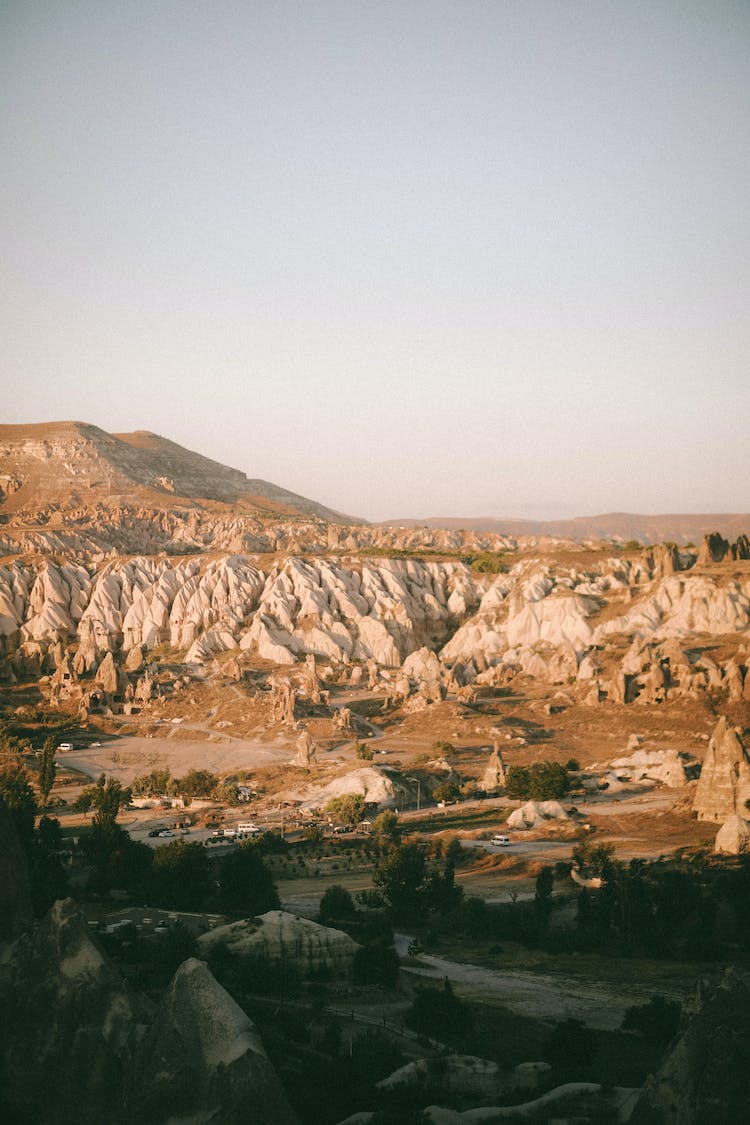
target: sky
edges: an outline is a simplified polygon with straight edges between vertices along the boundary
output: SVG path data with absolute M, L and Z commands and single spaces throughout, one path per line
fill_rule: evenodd
M 313 0 L 0 2 L 0 422 L 79 419 L 112 431 L 151 430 L 227 464 L 363 518 L 454 516 L 562 517 L 607 512 L 747 512 L 750 508 L 750 2 L 627 0 Z

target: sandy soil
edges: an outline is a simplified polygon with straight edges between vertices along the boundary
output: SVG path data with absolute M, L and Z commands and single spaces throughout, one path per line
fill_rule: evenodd
M 173 738 L 148 738 L 137 736 L 125 736 L 100 747 L 77 750 L 64 756 L 63 763 L 94 778 L 103 772 L 127 785 L 136 776 L 158 768 L 168 768 L 173 776 L 180 777 L 191 769 L 206 769 L 218 774 L 240 769 L 251 770 L 263 766 L 288 763 L 291 757 L 288 742 L 285 738 L 276 745 L 252 739 L 233 739 L 220 742 Z

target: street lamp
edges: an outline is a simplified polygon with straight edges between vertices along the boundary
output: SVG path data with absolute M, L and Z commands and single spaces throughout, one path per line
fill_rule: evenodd
M 408 777 L 407 780 L 411 780 L 417 784 L 417 811 L 421 810 L 420 809 L 421 797 L 421 783 L 420 779 L 413 777 Z

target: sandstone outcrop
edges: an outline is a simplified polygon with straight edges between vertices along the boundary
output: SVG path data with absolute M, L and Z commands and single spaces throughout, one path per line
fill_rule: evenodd
M 699 1001 L 699 1006 L 655 1075 L 649 1078 L 630 1118 L 631 1125 L 704 1125 L 709 1122 L 741 1122 L 746 1120 L 750 1097 L 750 1072 L 747 1061 L 750 1050 L 750 992 L 747 977 L 728 969 L 720 985 L 709 990 Z
M 500 750 L 497 743 L 495 743 L 487 765 L 480 781 L 480 786 L 485 792 L 491 793 L 505 785 L 505 769 Z
M 363 794 L 366 803 L 377 804 L 379 808 L 390 808 L 397 804 L 399 800 L 403 800 L 406 791 L 402 783 L 398 782 L 398 795 L 393 781 L 386 770 L 375 766 L 367 766 L 349 772 L 334 779 L 326 785 L 311 787 L 297 794 L 305 808 L 309 808 L 323 805 L 331 798 L 349 794 Z
M 559 820 L 567 820 L 567 814 L 559 802 L 552 800 L 537 802 L 532 800 L 527 802 L 511 814 L 506 821 L 508 827 L 516 829 L 526 829 L 535 827 L 550 819 Z
M 352 687 L 363 681 L 373 690 L 386 684 L 391 701 L 419 710 L 449 693 L 460 699 L 476 685 L 500 688 L 521 674 L 551 684 L 580 684 L 579 702 L 657 705 L 678 697 L 697 698 L 704 692 L 723 693 L 733 704 L 750 699 L 746 646 L 716 660 L 705 651 L 705 638 L 750 636 L 750 580 L 737 574 L 691 572 L 682 553 L 652 551 L 640 559 L 608 558 L 583 569 L 523 558 L 505 575 L 476 574 L 462 563 L 383 558 L 362 562 L 291 556 L 264 570 L 248 555 L 178 561 L 156 557 L 114 558 L 97 568 L 93 563 L 13 563 L 0 567 L 0 656 L 6 678 L 55 672 L 66 658 L 79 678 L 95 674 L 109 652 L 117 665 L 134 675 L 154 647 L 168 645 L 173 658 L 208 666 L 225 651 L 291 666 L 309 660 L 300 688 L 312 704 L 324 700 L 313 661 L 326 658 L 338 672 L 349 666 Z M 114 693 L 111 663 L 106 661 L 110 697 L 127 689 L 122 681 Z M 381 668 L 400 668 L 397 678 L 383 682 Z
M 738 734 L 729 724 L 725 717 L 721 717 L 714 728 L 703 763 L 700 777 L 694 798 L 693 809 L 699 819 L 721 823 L 736 815 L 742 817 L 747 810 L 745 803 L 750 797 L 750 758 Z
M 224 944 L 231 953 L 274 961 L 282 961 L 294 967 L 304 976 L 313 975 L 324 968 L 340 976 L 349 975 L 357 944 L 345 933 L 280 910 L 273 910 L 253 919 L 248 919 L 221 926 L 201 936 L 199 943 L 202 950 L 207 951 L 217 944 Z
M 750 822 L 742 817 L 735 815 L 730 817 L 722 826 L 717 834 L 714 846 L 715 853 L 731 855 L 738 855 L 750 852 Z
M 221 1125 L 293 1125 L 297 1122 L 252 1021 L 219 984 L 202 961 L 190 958 L 179 967 L 141 1050 L 142 1065 L 139 1086 L 134 1098 L 136 1119 L 144 1122 L 189 1121 L 215 1122 Z

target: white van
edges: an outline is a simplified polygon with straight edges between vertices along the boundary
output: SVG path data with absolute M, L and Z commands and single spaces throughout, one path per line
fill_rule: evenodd
M 497 834 L 492 837 L 491 844 L 495 846 L 509 846 L 511 842 L 508 835 L 501 834 Z
M 241 835 L 256 835 L 261 832 L 260 828 L 253 822 L 240 822 L 237 826 L 237 833 Z
M 58 745 L 58 752 L 72 752 L 74 748 L 72 743 L 68 742 L 63 742 Z

